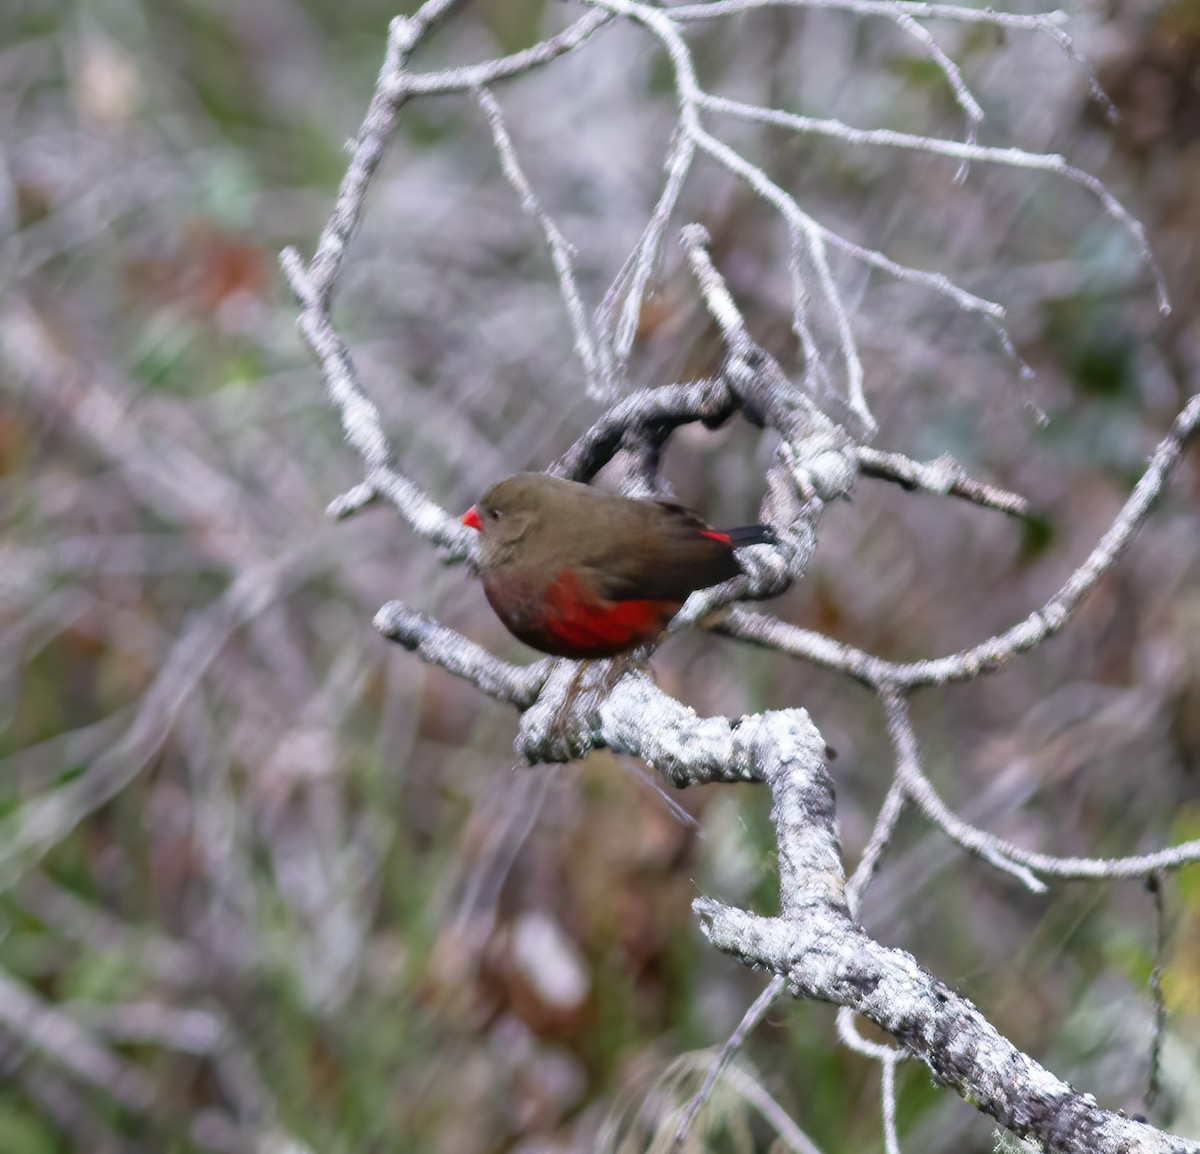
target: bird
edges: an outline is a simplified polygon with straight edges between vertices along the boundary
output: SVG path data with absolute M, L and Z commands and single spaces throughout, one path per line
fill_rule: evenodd
M 692 592 L 724 582 L 742 572 L 734 551 L 743 546 L 776 542 L 774 531 L 763 523 L 726 530 L 714 529 L 693 512 L 677 504 L 612 495 L 583 484 L 539 473 L 520 473 L 494 484 L 460 519 L 482 536 L 475 563 L 488 601 L 506 628 L 522 642 L 546 654 L 585 661 L 629 652 L 658 637 Z

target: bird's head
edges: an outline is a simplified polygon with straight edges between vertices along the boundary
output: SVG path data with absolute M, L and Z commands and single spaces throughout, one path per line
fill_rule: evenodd
M 569 483 L 541 474 L 529 473 L 516 475 L 494 485 L 460 518 L 463 524 L 478 531 L 482 535 L 481 558 L 484 565 L 490 565 L 506 557 L 530 532 L 537 523 L 551 513 L 561 499 L 561 488 Z

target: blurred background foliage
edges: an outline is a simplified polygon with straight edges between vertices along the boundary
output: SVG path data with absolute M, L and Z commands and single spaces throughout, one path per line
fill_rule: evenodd
M 603 753 L 566 768 L 513 768 L 514 715 L 378 639 L 370 618 L 390 596 L 418 604 L 500 653 L 524 660 L 463 570 L 447 570 L 384 508 L 332 526 L 322 511 L 357 473 L 298 338 L 275 258 L 286 243 L 311 253 L 379 68 L 391 5 L 369 0 L 4 0 L 0 29 L 0 1152 L 72 1151 L 541 1151 L 650 1148 L 657 1124 L 699 1083 L 704 1049 L 724 1039 L 763 984 L 699 939 L 689 903 L 700 892 L 770 911 L 779 899 L 765 791 L 717 786 L 666 798 L 637 766 Z M 1105 529 L 1200 370 L 1200 20 L 1194 0 L 1115 0 L 1072 6 L 1071 31 L 1122 114 L 1109 126 L 1078 69 L 1042 37 L 931 25 L 987 109 L 983 140 L 1059 152 L 1104 178 L 1146 224 L 1176 306 L 1163 320 L 1128 240 L 1081 190 L 1038 175 L 974 168 L 959 186 L 950 161 L 870 152 L 736 124 L 722 129 L 821 219 L 867 244 L 1001 300 L 1036 379 L 1023 384 L 989 332 L 931 297 L 842 265 L 884 447 L 958 460 L 1034 501 L 1027 523 L 872 484 L 826 518 L 812 575 L 776 607 L 783 616 L 890 657 L 943 653 L 1006 627 L 1053 592 Z M 464 507 L 497 476 L 550 463 L 593 419 L 542 240 L 503 180 L 475 103 L 458 96 L 406 108 L 347 265 L 337 316 L 407 470 L 449 508 Z M 966 817 L 1021 843 L 1059 853 L 1118 854 L 1200 836 L 1200 473 L 1190 462 L 1135 545 L 1064 635 L 996 677 L 918 698 L 922 745 L 935 784 Z M 863 912 L 866 925 L 969 995 L 1012 1040 L 1104 1103 L 1200 1138 L 1200 873 L 1170 879 L 1163 1094 L 1147 1109 L 1155 903 L 1140 884 L 1059 886 L 1035 898 L 908 819 Z M 657 195 L 674 108 L 666 62 L 638 30 L 618 26 L 575 55 L 497 90 L 527 175 L 578 251 L 585 293 L 598 301 Z M 801 10 L 757 12 L 695 32 L 704 83 L 719 91 L 858 124 L 962 135 L 942 74 L 889 22 Z M 777 1007 L 712 1107 L 694 1149 L 774 1150 L 771 1096 L 827 1154 L 881 1150 L 877 1069 L 837 1045 L 828 1007 Z M 847 860 L 861 851 L 889 777 L 881 717 L 856 685 L 700 634 L 673 640 L 653 661 L 661 685 L 705 713 L 805 705 L 833 747 Z M 793 367 L 783 228 L 724 173 L 699 170 L 679 218 L 701 220 L 754 332 Z M 718 522 L 752 516 L 771 446 L 743 424 L 675 436 L 666 467 L 675 492 Z M 709 372 L 720 347 L 674 249 L 644 315 L 631 379 L 647 385 Z M 433 41 L 420 67 L 482 59 L 528 45 L 576 14 L 571 4 L 501 0 L 468 6 Z M 900 1132 L 909 1151 L 991 1151 L 988 1122 L 911 1066 L 900 1068 Z

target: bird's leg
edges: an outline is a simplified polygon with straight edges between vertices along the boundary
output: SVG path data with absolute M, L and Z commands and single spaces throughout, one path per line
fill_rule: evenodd
M 645 670 L 649 675 L 649 659 L 658 642 L 651 642 L 625 653 L 619 654 L 609 659 L 601 687 L 603 694 L 610 693 L 621 679 L 629 673 Z
M 559 719 L 565 724 L 569 724 L 573 705 L 581 694 L 584 678 L 590 668 L 594 663 L 592 659 L 585 659 L 578 662 L 575 672 L 568 686 L 559 714 Z
M 594 663 L 590 658 L 578 662 L 570 680 L 556 709 L 547 734 L 550 746 L 566 751 L 572 756 L 578 756 L 582 753 L 586 753 L 586 749 L 581 749 L 578 740 L 572 742 L 572 730 L 578 716 L 576 705 L 582 694 L 583 682 L 588 670 Z
M 592 717 L 594 711 L 625 675 L 643 669 L 653 646 L 644 647 L 609 659 L 587 659 L 576 662 L 573 669 L 567 670 L 564 662 L 558 664 L 535 703 L 523 714 L 517 749 L 531 765 L 536 762 L 559 762 L 582 758 L 591 749 Z
M 586 754 L 587 748 L 580 742 L 578 728 L 588 729 L 591 709 L 610 693 L 620 679 L 646 659 L 640 650 L 632 653 L 621 654 L 609 659 L 586 659 L 579 661 L 555 710 L 547 735 L 551 746 L 575 756 Z
M 536 700 L 522 714 L 516 746 L 518 754 L 529 764 L 563 762 L 577 759 L 585 755 L 589 747 L 590 727 L 571 702 L 578 696 L 577 687 L 583 672 L 577 663 L 561 660 L 555 662 Z

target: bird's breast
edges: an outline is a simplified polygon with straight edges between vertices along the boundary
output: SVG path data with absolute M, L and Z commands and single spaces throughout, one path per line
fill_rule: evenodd
M 611 600 L 598 595 L 585 578 L 569 570 L 553 574 L 484 573 L 484 591 L 491 605 L 509 631 L 530 646 L 550 654 L 578 659 L 604 657 L 626 651 L 656 637 L 681 605 L 675 600 Z

